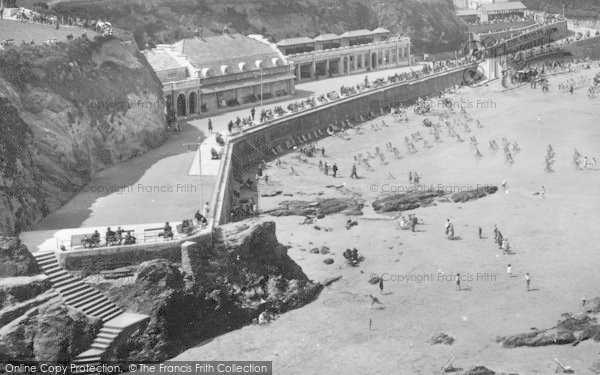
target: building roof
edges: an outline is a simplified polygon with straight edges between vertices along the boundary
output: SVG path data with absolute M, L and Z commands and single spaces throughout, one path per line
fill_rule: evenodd
M 379 34 L 390 33 L 390 31 L 382 27 L 378 27 L 372 31 L 372 34 Z
M 479 11 L 470 9 L 467 9 L 463 10 L 458 10 L 457 9 L 456 14 L 458 17 L 469 16 L 477 16 L 479 15 Z
M 507 2 L 497 3 L 485 4 L 481 5 L 479 9 L 484 12 L 508 11 L 513 10 L 524 10 L 528 8 L 520 1 L 516 1 L 514 2 Z
M 146 50 L 143 52 L 147 60 L 155 71 L 159 71 L 163 70 L 181 68 L 186 66 L 181 64 L 175 59 L 166 51 L 163 49 L 157 48 L 159 49 L 154 49 Z
M 364 29 L 360 29 L 358 30 L 354 30 L 348 31 L 342 34 L 341 37 L 355 37 L 366 36 L 370 36 L 373 34 L 370 30 Z
M 279 47 L 289 46 L 296 45 L 312 43 L 314 41 L 310 38 L 306 37 L 298 37 L 296 38 L 292 38 L 284 39 L 276 43 L 278 44 L 275 44 Z
M 318 36 L 313 39 L 315 41 L 326 41 L 339 39 L 341 38 L 339 35 L 330 33 L 328 34 L 322 34 Z
M 240 34 L 225 35 L 204 37 L 205 38 L 190 38 L 182 40 L 174 44 L 176 52 L 186 57 L 189 63 L 195 68 L 205 72 L 212 76 L 216 75 L 220 75 L 258 69 L 257 62 L 262 61 L 262 67 L 271 67 L 284 63 L 279 52 L 274 48 L 267 44 Z

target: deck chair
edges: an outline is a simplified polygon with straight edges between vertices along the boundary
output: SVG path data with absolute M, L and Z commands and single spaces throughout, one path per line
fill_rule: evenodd
M 557 369 L 556 367 L 555 373 L 570 373 L 568 374 L 574 373 L 574 371 L 571 367 L 571 366 L 564 365 L 561 361 L 556 358 L 552 359 L 557 363 Z
M 443 374 L 444 373 L 452 372 L 456 371 L 456 369 L 453 365 L 453 363 L 455 359 L 455 357 L 450 357 L 446 362 L 441 368 Z

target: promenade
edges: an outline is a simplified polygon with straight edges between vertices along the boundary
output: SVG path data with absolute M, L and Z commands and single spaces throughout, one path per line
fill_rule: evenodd
M 106 169 L 97 174 L 85 187 L 68 202 L 33 226 L 32 230 L 21 233 L 20 238 L 32 252 L 51 249 L 85 228 L 84 233 L 92 232 L 97 228 L 102 235 L 109 226 L 114 230 L 119 226 L 128 228 L 134 226 L 137 232 L 167 221 L 173 223 L 192 218 L 197 209 L 201 209 L 204 202 L 210 202 L 214 189 L 220 160 L 211 160 L 210 150 L 215 144 L 215 136 L 208 133 L 208 118 L 190 120 L 181 133 L 175 133 L 161 146 L 141 156 Z M 264 106 L 265 109 L 272 109 L 276 106 L 286 107 L 290 103 L 312 96 L 317 96 L 335 90 L 343 85 L 350 86 L 364 82 L 365 74 L 346 76 L 307 82 L 297 86 L 296 95 L 293 99 Z M 227 122 L 238 117 L 250 116 L 248 108 L 212 116 L 214 132 L 220 132 L 227 138 Z M 370 81 L 421 68 L 417 66 L 371 72 L 367 74 Z M 194 166 L 197 153 L 191 150 L 187 145 L 202 142 L 200 160 L 201 170 L 199 175 Z

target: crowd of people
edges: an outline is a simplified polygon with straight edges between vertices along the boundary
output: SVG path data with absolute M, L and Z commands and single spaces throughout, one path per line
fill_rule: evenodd
M 255 107 L 251 107 L 249 116 L 241 118 L 238 116 L 235 120 L 231 119 L 228 124 L 228 131 L 231 133 L 262 124 L 292 113 L 297 113 L 317 106 L 361 93 L 370 90 L 387 85 L 418 79 L 424 76 L 441 72 L 470 63 L 470 59 L 462 59 L 454 60 L 447 59 L 436 61 L 423 63 L 420 69 L 412 69 L 408 72 L 396 73 L 385 78 L 378 78 L 372 81 L 366 75 L 363 82 L 352 86 L 348 86 L 342 85 L 339 90 L 331 91 L 321 95 L 290 103 L 285 108 L 281 106 L 276 106 L 272 109 L 262 109 L 258 115 Z M 212 132 L 212 125 L 209 120 L 209 132 Z

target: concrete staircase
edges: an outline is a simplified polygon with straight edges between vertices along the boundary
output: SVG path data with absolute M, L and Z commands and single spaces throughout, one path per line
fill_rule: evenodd
M 48 277 L 54 288 L 62 298 L 66 305 L 81 311 L 86 314 L 102 319 L 103 325 L 98 334 L 92 343 L 90 349 L 80 354 L 71 362 L 79 364 L 101 364 L 102 357 L 106 350 L 110 348 L 113 343 L 119 336 L 124 327 L 110 324 L 125 312 L 117 306 L 101 293 L 95 290 L 80 280 L 76 279 L 67 272 L 61 268 L 53 251 L 50 252 L 35 253 L 34 257 L 42 270 Z
M 101 293 L 95 290 L 80 280 L 76 279 L 60 267 L 54 252 L 37 253 L 33 255 L 42 270 L 48 277 L 55 290 L 59 292 L 65 303 L 69 306 L 79 310 L 88 315 L 101 318 L 103 323 L 120 315 L 124 312 Z

